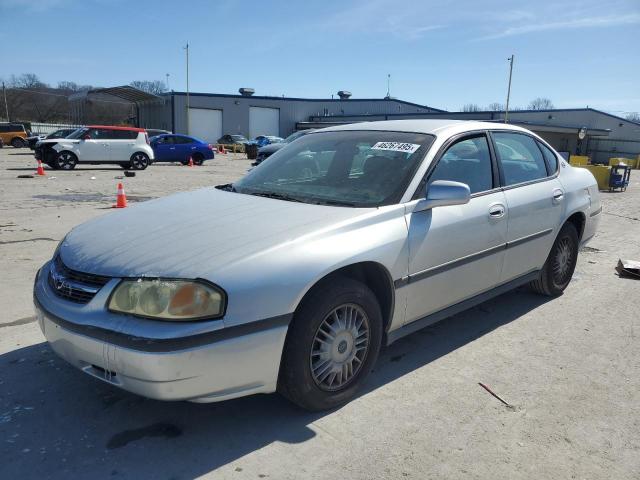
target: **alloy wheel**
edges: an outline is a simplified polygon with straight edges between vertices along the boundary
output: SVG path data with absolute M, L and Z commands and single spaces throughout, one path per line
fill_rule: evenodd
M 569 238 L 566 237 L 561 239 L 557 246 L 556 253 L 553 260 L 552 268 L 554 279 L 557 284 L 564 284 L 569 278 L 571 270 L 571 264 L 573 260 L 573 255 L 571 243 Z
M 342 389 L 352 381 L 358 374 L 364 362 L 369 349 L 370 331 L 369 320 L 366 313 L 359 305 L 349 303 L 339 306 L 332 310 L 325 318 L 318 328 L 313 341 L 310 357 L 310 364 L 313 380 L 320 389 L 327 391 L 334 391 Z
M 145 155 L 140 153 L 138 153 L 133 155 L 131 163 L 132 164 L 132 168 L 137 169 L 145 169 L 148 163 L 147 159 Z
M 74 168 L 76 162 L 75 157 L 70 152 L 64 152 L 58 156 L 58 160 L 59 168 L 66 170 L 70 170 Z

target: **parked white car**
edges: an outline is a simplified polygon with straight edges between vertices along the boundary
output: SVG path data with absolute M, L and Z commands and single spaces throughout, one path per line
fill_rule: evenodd
M 110 126 L 94 126 L 81 127 L 66 138 L 49 139 L 41 140 L 35 148 L 35 157 L 54 169 L 72 170 L 78 164 L 118 164 L 124 168 L 140 170 L 144 170 L 154 158 L 154 154 L 149 142 L 149 138 L 145 129 L 132 127 Z
M 407 120 L 352 124 L 312 132 L 281 149 L 236 183 L 169 196 L 96 218 L 73 229 L 35 277 L 34 298 L 40 328 L 56 353 L 86 373 L 118 387 L 156 399 L 212 402 L 250 394 L 279 391 L 298 405 L 311 410 L 331 408 L 351 399 L 374 365 L 381 346 L 527 282 L 542 295 L 560 295 L 572 279 L 579 248 L 594 236 L 602 209 L 596 181 L 588 170 L 570 167 L 544 140 L 527 130 L 506 124 L 441 120 Z

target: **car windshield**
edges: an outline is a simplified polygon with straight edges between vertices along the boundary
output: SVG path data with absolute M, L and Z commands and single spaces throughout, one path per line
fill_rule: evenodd
M 66 138 L 71 139 L 77 139 L 82 138 L 80 137 L 90 129 L 86 127 L 84 127 L 76 130 Z
M 383 131 L 335 131 L 309 134 L 277 152 L 232 186 L 233 190 L 241 193 L 309 203 L 358 207 L 375 207 L 398 202 L 433 140 L 433 136 L 426 134 Z

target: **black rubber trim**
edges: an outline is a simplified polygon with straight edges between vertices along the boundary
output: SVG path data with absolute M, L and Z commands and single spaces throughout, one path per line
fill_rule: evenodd
M 590 213 L 589 217 L 593 217 L 600 214 L 602 211 L 603 210 L 601 206 L 599 209 L 595 210 L 595 211 Z
M 411 322 L 387 334 L 387 345 L 403 337 L 447 318 L 516 288 L 538 278 L 539 276 L 539 271 L 534 271 L 478 295 L 434 313 Z
M 527 242 L 540 238 L 549 234 L 553 232 L 553 229 L 549 229 L 524 237 L 523 237 L 507 243 L 507 248 L 515 247 Z
M 43 311 L 47 319 L 68 331 L 118 346 L 134 350 L 146 352 L 173 352 L 211 344 L 288 325 L 293 317 L 293 313 L 263 319 L 237 326 L 233 326 L 210 332 L 190 336 L 165 339 L 158 339 L 135 336 L 89 325 L 81 325 L 61 318 L 51 313 L 44 308 L 34 295 L 34 302 L 39 309 Z
M 528 236 L 517 239 L 513 241 L 490 248 L 447 263 L 443 264 L 394 280 L 394 287 L 397 289 L 407 285 L 433 276 L 444 272 L 451 269 L 459 267 L 504 250 L 520 245 L 547 235 L 553 232 L 551 228 Z

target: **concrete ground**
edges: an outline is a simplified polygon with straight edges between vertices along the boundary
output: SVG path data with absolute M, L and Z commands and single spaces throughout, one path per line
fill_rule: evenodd
M 32 281 L 37 268 L 51 256 L 58 242 L 75 224 L 110 211 L 121 169 L 113 167 L 83 167 L 71 172 L 48 171 L 45 178 L 17 179 L 36 170 L 29 150 L 0 149 L 0 450 L 0 478 L 61 478 L 168 479 L 217 478 L 244 479 L 404 478 L 579 479 L 640 479 L 640 281 L 619 278 L 614 271 L 618 258 L 640 259 L 640 172 L 634 170 L 627 193 L 603 193 L 604 212 L 599 233 L 580 256 L 574 280 L 563 296 L 550 300 L 522 289 L 502 296 L 395 343 L 383 352 L 360 397 L 336 411 L 318 414 L 303 413 L 277 395 L 262 395 L 216 404 L 163 403 L 128 394 L 73 369 L 50 352 L 34 320 L 31 302 Z M 123 181 L 130 203 L 239 178 L 249 166 L 248 160 L 221 156 L 200 169 L 160 164 Z M 478 385 L 481 381 L 511 405 L 507 407 Z

